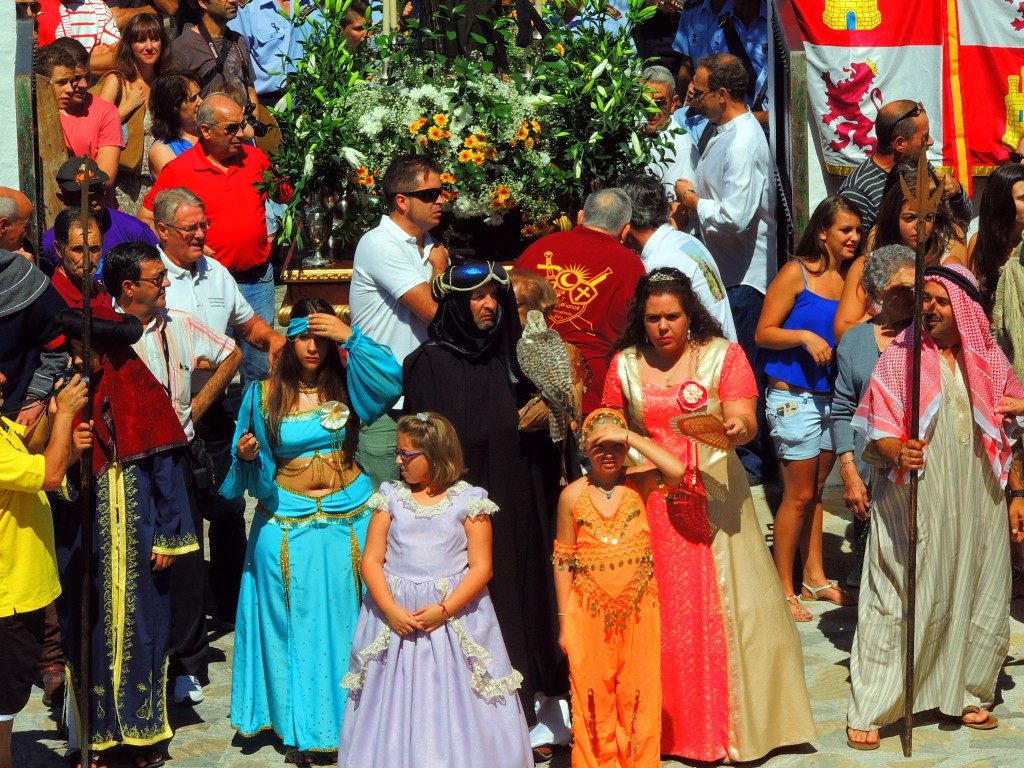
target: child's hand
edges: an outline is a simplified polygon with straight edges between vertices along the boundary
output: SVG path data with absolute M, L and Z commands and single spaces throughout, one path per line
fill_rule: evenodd
M 417 619 L 408 611 L 397 606 L 391 610 L 384 613 L 389 625 L 398 635 L 404 637 L 416 631 L 422 631 L 423 627 Z
M 628 444 L 629 435 L 629 431 L 623 427 L 613 423 L 603 422 L 593 427 L 587 438 L 587 443 L 588 447 L 604 443 L 615 444 Z
M 428 633 L 432 631 L 442 624 L 448 617 L 438 603 L 419 608 L 412 616 L 420 623 L 423 630 Z
M 92 446 L 93 442 L 93 431 L 94 421 L 87 422 L 89 423 L 82 422 L 75 428 L 72 434 L 72 444 L 69 459 L 69 464 L 73 463 L 79 459 L 84 452 Z

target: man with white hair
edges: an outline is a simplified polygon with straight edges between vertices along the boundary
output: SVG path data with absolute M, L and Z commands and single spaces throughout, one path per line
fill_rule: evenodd
M 567 343 L 573 344 L 581 351 L 594 378 L 583 397 L 583 411 L 587 413 L 599 407 L 607 365 L 606 352 L 625 326 L 627 307 L 640 278 L 646 274 L 643 264 L 637 256 L 622 244 L 629 232 L 632 209 L 628 197 L 620 189 L 604 189 L 590 195 L 578 217 L 578 225 L 569 232 L 558 232 L 545 236 L 529 246 L 516 263 L 515 267 L 537 273 L 551 284 L 558 298 L 558 305 L 549 318 L 549 323 Z

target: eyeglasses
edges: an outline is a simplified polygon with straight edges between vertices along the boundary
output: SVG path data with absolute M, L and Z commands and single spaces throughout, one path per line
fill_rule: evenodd
M 223 125 L 215 125 L 219 128 L 227 135 L 232 136 L 236 134 L 245 127 L 245 122 L 233 122 Z
M 212 224 L 209 220 L 205 220 L 187 227 L 183 227 L 171 224 L 169 226 L 186 236 L 193 236 L 200 229 L 207 231 L 211 228 Z
M 144 282 L 153 284 L 157 289 L 162 288 L 165 280 L 168 274 L 168 270 L 164 270 L 155 276 L 150 278 L 140 278 L 133 282 L 140 283 Z
M 691 85 L 689 90 L 688 97 L 693 100 L 700 101 L 707 93 L 711 92 L 711 89 L 703 90 L 697 88 Z
M 396 195 L 402 195 L 415 198 L 429 204 L 435 203 L 442 196 L 442 189 L 438 187 L 419 190 L 407 191 L 402 191 L 394 193 Z
M 396 447 L 393 451 L 394 456 L 403 463 L 407 463 L 417 457 L 424 455 L 423 451 L 408 452 L 401 450 Z
M 1015 164 L 1019 164 L 1024 160 L 1024 156 L 1020 153 L 1012 151 L 1008 153 L 1008 159 L 1010 163 Z

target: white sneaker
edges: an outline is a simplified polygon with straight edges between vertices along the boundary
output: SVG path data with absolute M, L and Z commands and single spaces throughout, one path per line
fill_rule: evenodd
M 175 704 L 182 705 L 194 705 L 204 701 L 204 697 L 203 690 L 196 676 L 186 675 L 175 677 L 173 692 L 173 700 Z

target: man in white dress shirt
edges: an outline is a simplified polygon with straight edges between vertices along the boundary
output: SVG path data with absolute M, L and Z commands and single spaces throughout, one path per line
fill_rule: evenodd
M 625 240 L 625 245 L 638 253 L 648 274 L 658 268 L 671 267 L 680 271 L 689 279 L 694 290 L 707 310 L 721 324 L 724 337 L 735 343 L 737 338 L 730 306 L 725 287 L 714 259 L 700 240 L 687 233 L 673 228 L 668 222 L 669 202 L 662 185 L 654 177 L 635 174 L 624 174 L 617 179 L 615 186 L 625 192 L 630 201 L 632 208 L 629 232 Z
M 705 245 L 715 258 L 727 289 L 738 339 L 753 366 L 755 349 L 754 335 L 768 285 L 777 272 L 774 166 L 763 130 L 744 102 L 748 79 L 743 63 L 732 54 L 716 53 L 700 59 L 687 96 L 688 100 L 699 103 L 704 113 L 717 127 L 696 169 L 696 180 L 682 180 L 676 183 L 677 199 L 697 217 Z M 756 453 L 762 443 L 754 440 L 754 456 L 743 450 L 740 455 L 752 480 L 762 480 L 762 457 Z

